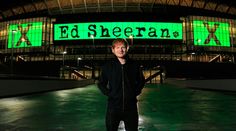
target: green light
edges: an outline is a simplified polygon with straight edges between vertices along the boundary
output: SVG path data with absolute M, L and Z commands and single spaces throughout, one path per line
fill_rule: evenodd
M 41 22 L 31 22 L 33 23 L 15 24 L 9 25 L 8 32 L 8 48 L 12 48 L 12 44 L 14 49 L 15 48 L 30 47 L 42 46 L 42 27 L 43 23 Z
M 219 46 L 230 47 L 230 38 L 229 25 L 228 23 L 216 22 L 204 21 L 197 20 L 193 21 L 194 39 L 194 45 L 199 46 Z
M 133 36 L 133 38 L 148 39 L 169 39 L 182 40 L 182 23 L 173 23 L 151 22 L 97 22 L 95 23 L 76 23 L 58 24 L 54 24 L 54 39 L 55 41 L 62 40 L 69 40 L 90 39 L 105 39 L 124 38 L 130 38 L 130 36 Z

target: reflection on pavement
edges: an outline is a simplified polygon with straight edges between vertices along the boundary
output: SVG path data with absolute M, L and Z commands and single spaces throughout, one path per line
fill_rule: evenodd
M 176 87 L 172 85 L 164 84 L 162 85 L 147 85 L 144 89 L 142 93 L 138 98 L 139 115 L 139 131 L 162 131 L 203 130 L 212 130 L 216 131 L 229 130 L 234 130 L 236 127 L 236 94 L 232 92 L 228 93 L 224 92 L 204 91 Z M 86 130 L 91 131 L 105 131 L 105 122 L 106 102 L 107 98 L 101 94 L 96 85 L 91 85 L 85 87 L 66 90 L 56 91 L 38 94 L 8 98 L 4 98 L 0 99 L 0 130 L 6 131 L 4 130 L 32 131 L 43 130 L 82 131 Z M 119 127 L 119 131 L 124 131 L 124 125 L 122 121 Z

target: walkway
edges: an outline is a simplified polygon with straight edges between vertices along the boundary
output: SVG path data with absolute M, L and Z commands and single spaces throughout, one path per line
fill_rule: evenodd
M 140 114 L 139 131 L 217 131 L 232 131 L 236 129 L 236 93 L 232 92 L 220 92 L 196 90 L 172 86 L 167 84 L 161 85 L 147 85 L 139 99 L 139 110 Z M 91 85 L 86 87 L 67 90 L 64 90 L 18 97 L 0 99 L 0 131 L 105 131 L 104 119 L 106 106 L 106 97 L 102 95 L 95 85 Z M 120 127 L 120 131 L 124 130 L 122 124 Z

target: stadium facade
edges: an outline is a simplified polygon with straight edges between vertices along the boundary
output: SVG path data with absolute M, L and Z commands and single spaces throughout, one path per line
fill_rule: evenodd
M 178 70 L 176 63 L 185 63 L 185 67 L 190 63 L 201 63 L 205 64 L 220 63 L 234 67 L 236 47 L 236 21 L 235 16 L 236 12 L 236 8 L 228 3 L 220 3 L 219 1 L 185 0 L 181 1 L 173 0 L 161 3 L 157 1 L 144 2 L 142 1 L 101 1 L 94 2 L 86 0 L 81 3 L 70 0 L 46 0 L 40 1 L 24 2 L 18 6 L 7 7 L 1 12 L 0 33 L 0 60 L 3 67 L 10 67 L 10 72 L 19 73 L 26 72 L 27 69 L 29 74 L 38 74 L 38 72 L 45 72 L 41 75 L 48 75 L 57 76 L 59 71 L 63 68 L 63 72 L 58 74 L 66 74 L 70 77 L 93 77 L 98 74 L 96 71 L 105 61 L 113 57 L 110 48 L 110 43 L 116 38 L 124 38 L 129 42 L 131 47 L 130 54 L 131 58 L 139 60 L 143 67 L 152 71 L 158 66 L 163 64 L 168 67 L 168 71 Z M 65 68 L 73 69 L 73 72 L 68 72 Z M 96 72 L 89 73 L 85 72 L 91 69 Z M 186 68 L 186 72 L 190 70 L 196 68 Z M 218 71 L 218 67 L 212 71 Z M 79 73 L 83 69 L 85 73 Z M 73 73 L 78 75 L 71 76 Z

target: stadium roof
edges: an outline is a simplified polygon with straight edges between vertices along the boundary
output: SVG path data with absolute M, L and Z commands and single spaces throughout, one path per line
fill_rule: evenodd
M 191 13 L 196 14 L 196 12 L 211 12 L 208 14 L 217 15 L 222 14 L 221 16 L 227 17 L 225 16 L 236 17 L 236 0 L 0 0 L 0 21 L 7 20 L 13 18 L 21 18 L 21 16 L 25 16 L 29 15 L 36 16 L 50 16 L 64 14 L 90 13 L 111 12 L 151 12 L 158 13 L 173 12 L 177 13 L 178 12 L 184 15 L 191 15 Z

